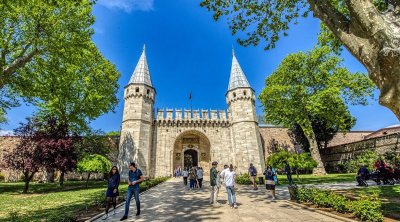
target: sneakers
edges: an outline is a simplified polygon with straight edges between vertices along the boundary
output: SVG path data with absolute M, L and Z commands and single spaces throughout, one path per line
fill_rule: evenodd
M 233 208 L 237 209 L 238 207 L 236 203 L 234 203 L 233 206 Z
M 102 220 L 106 220 L 108 218 L 108 214 L 105 214 L 102 218 Z
M 116 215 L 116 209 L 113 209 L 113 215 Z
M 119 220 L 122 221 L 127 219 L 127 216 L 125 215 Z
M 275 200 L 276 198 L 273 196 L 271 200 Z

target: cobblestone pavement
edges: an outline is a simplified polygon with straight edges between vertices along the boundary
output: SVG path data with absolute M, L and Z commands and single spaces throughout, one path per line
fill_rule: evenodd
M 227 195 L 224 187 L 221 188 L 218 199 L 219 206 L 211 206 L 209 202 L 210 190 L 209 183 L 205 182 L 204 188 L 191 191 L 184 187 L 181 178 L 173 178 L 141 195 L 141 203 L 142 211 L 140 216 L 135 217 L 136 209 L 134 200 L 131 201 L 130 214 L 126 221 L 175 221 L 179 222 L 196 221 L 247 222 L 259 221 L 268 222 L 280 222 L 303 221 L 311 222 L 318 221 L 340 221 L 340 220 L 321 214 L 312 210 L 302 208 L 287 202 L 288 196 L 287 188 L 283 187 L 277 190 L 277 200 L 273 201 L 269 198 L 267 191 L 261 186 L 259 190 L 253 191 L 250 186 L 239 186 L 237 194 L 238 209 L 231 209 L 227 204 Z M 124 215 L 124 206 L 117 208 L 117 214 L 109 217 L 106 221 L 118 221 Z M 105 221 L 100 218 L 94 221 Z

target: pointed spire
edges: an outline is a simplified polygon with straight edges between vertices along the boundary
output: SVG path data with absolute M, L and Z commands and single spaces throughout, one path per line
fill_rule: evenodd
M 232 48 L 232 65 L 231 69 L 230 78 L 229 82 L 228 91 L 236 88 L 243 87 L 249 87 L 250 89 L 250 86 L 245 75 L 240 66 L 236 58 L 235 53 L 233 47 Z
M 146 49 L 145 44 L 144 44 L 142 53 L 134 71 L 129 82 L 129 84 L 134 83 L 146 84 L 147 85 L 151 87 L 152 87 L 152 83 L 151 79 L 148 65 L 145 50 Z

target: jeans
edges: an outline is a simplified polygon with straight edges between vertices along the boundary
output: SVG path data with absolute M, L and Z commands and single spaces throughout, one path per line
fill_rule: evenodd
M 186 185 L 187 187 L 187 181 L 188 177 L 183 177 L 185 187 Z
M 129 211 L 130 203 L 132 196 L 134 196 L 137 210 L 137 213 L 140 213 L 140 206 L 139 193 L 140 189 L 138 188 L 128 188 L 127 192 L 125 208 L 125 216 L 128 216 Z
M 226 188 L 228 195 L 228 200 L 230 205 L 231 205 L 236 203 L 236 197 L 235 190 L 233 186 L 226 186 Z
M 190 189 L 193 189 L 195 186 L 195 179 L 190 179 Z

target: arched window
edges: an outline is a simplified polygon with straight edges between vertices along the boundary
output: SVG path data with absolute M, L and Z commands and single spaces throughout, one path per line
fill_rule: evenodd
M 135 92 L 138 93 L 139 91 L 139 87 L 136 87 Z
M 233 97 L 235 98 L 236 97 L 236 93 L 233 93 Z
M 150 90 L 148 88 L 147 90 L 147 95 L 151 94 L 150 93 Z
M 248 95 L 247 94 L 246 90 L 243 91 L 244 96 Z

